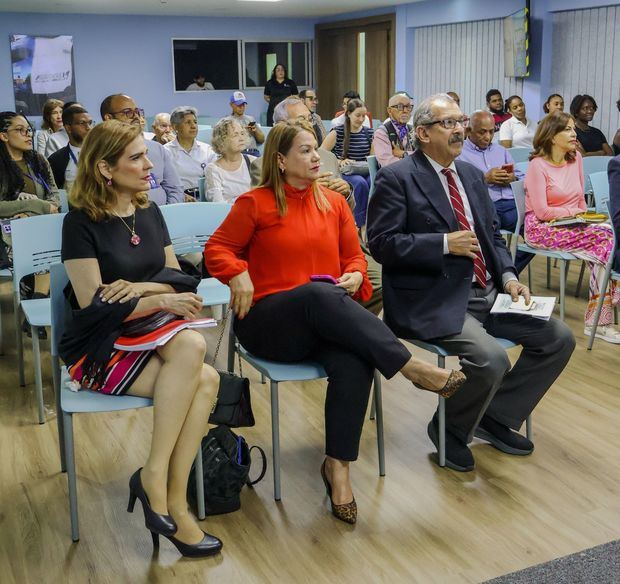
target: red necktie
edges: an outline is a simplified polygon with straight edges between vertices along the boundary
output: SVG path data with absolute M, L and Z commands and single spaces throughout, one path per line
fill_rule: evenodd
M 473 231 L 466 216 L 462 198 L 455 181 L 452 170 L 448 168 L 444 168 L 441 172 L 446 178 L 448 183 L 450 200 L 458 222 L 460 230 Z M 482 288 L 486 288 L 486 266 L 481 251 L 479 250 L 474 261 L 474 281 Z

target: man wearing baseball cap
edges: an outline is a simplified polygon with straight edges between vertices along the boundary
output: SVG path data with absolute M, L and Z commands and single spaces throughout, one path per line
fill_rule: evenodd
M 229 101 L 232 112 L 228 117 L 237 121 L 245 128 L 248 133 L 250 140 L 247 148 L 244 153 L 256 156 L 261 156 L 257 146 L 263 143 L 265 138 L 261 127 L 252 116 L 245 114 L 247 104 L 247 100 L 243 92 L 239 91 L 235 91 L 231 96 Z

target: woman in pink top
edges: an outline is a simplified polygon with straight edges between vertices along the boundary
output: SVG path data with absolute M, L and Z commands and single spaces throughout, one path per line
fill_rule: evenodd
M 534 148 L 526 174 L 525 182 L 526 200 L 525 237 L 528 244 L 539 248 L 567 251 L 587 261 L 591 271 L 588 306 L 586 310 L 584 334 L 589 335 L 594 324 L 594 314 L 605 267 L 614 249 L 613 235 L 610 226 L 605 224 L 578 225 L 555 227 L 549 222 L 557 218 L 573 216 L 586 211 L 582 157 L 576 149 L 577 141 L 574 118 L 569 114 L 557 111 L 548 115 L 540 122 L 533 142 Z M 596 336 L 609 342 L 620 343 L 620 332 L 613 327 L 613 307 L 620 301 L 620 288 L 613 283 L 605 297 Z

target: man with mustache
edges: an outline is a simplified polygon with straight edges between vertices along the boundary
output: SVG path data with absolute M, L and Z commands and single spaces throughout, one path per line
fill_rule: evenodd
M 481 171 L 469 163 L 456 160 L 462 150 L 467 119 L 452 98 L 445 93 L 424 99 L 413 114 L 415 153 L 378 171 L 369 207 L 367 227 L 370 252 L 382 266 L 385 323 L 400 337 L 425 341 L 441 346 L 450 354 L 458 356 L 467 380 L 459 392 L 446 401 L 446 466 L 457 471 L 474 470 L 474 458 L 467 445 L 476 435 L 506 454 L 527 455 L 534 450 L 533 442 L 516 432 L 565 367 L 574 348 L 574 338 L 568 326 L 553 319 L 545 321 L 517 314 L 493 315 L 490 310 L 499 292 L 506 292 L 516 302 L 521 295 L 528 304 L 531 292 L 518 281 L 517 273 L 499 230 L 499 223 Z M 512 368 L 507 355 L 496 338 L 508 339 L 522 346 L 520 357 Z M 428 435 L 437 448 L 438 442 L 438 420 L 436 414 L 428 425 Z

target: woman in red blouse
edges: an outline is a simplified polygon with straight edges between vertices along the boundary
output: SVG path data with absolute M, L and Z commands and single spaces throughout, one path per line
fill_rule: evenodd
M 231 306 L 236 314 L 235 333 L 244 347 L 253 354 L 266 359 L 288 362 L 312 359 L 322 364 L 328 375 L 325 415 L 326 437 L 326 457 L 321 470 L 335 517 L 350 523 L 355 523 L 357 510 L 349 479 L 349 462 L 357 459 L 360 437 L 374 372 L 377 368 L 387 379 L 400 372 L 421 388 L 451 396 L 465 380 L 461 372 L 444 370 L 417 360 L 381 321 L 355 301 L 370 299 L 372 287 L 366 273 L 367 265 L 359 244 L 353 216 L 343 197 L 315 182 L 320 173 L 320 159 L 314 134 L 309 125 L 280 123 L 269 133 L 263 158 L 261 186 L 238 198 L 229 215 L 205 246 L 205 260 L 209 273 L 231 287 Z M 311 275 L 330 275 L 337 283 L 310 282 Z

